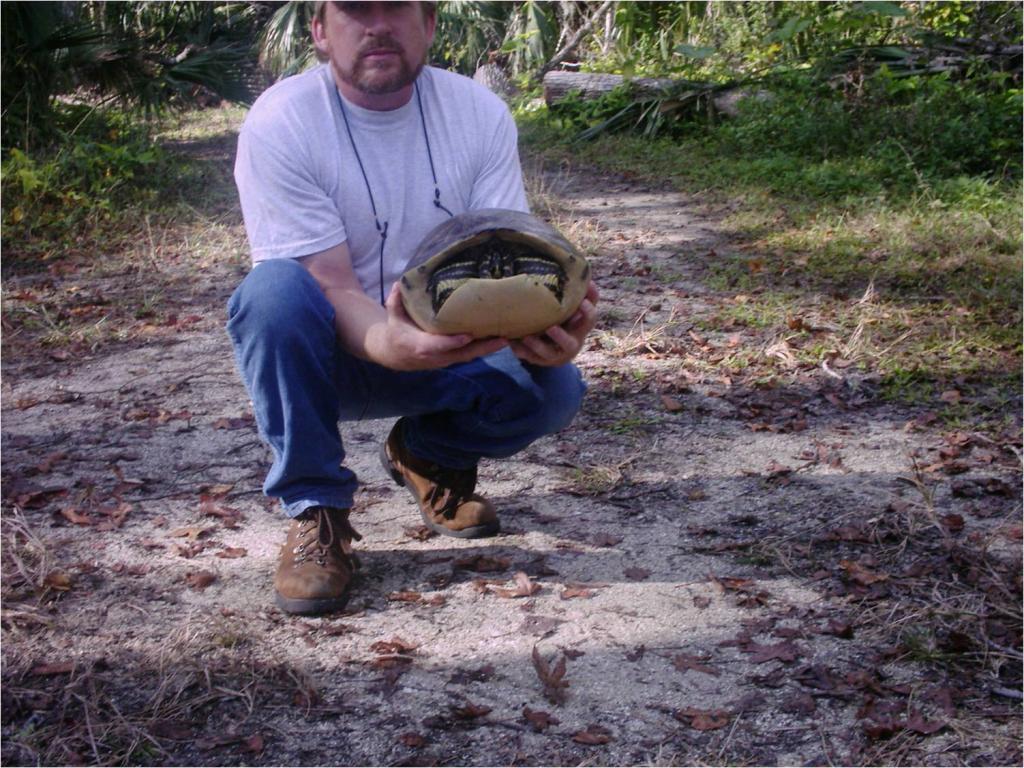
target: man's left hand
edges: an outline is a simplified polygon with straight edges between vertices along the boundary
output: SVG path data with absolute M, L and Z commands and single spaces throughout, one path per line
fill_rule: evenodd
M 597 320 L 596 306 L 599 298 L 599 292 L 592 280 L 578 311 L 561 326 L 553 326 L 542 333 L 533 335 L 510 341 L 509 346 L 517 357 L 521 360 L 535 365 L 553 367 L 563 365 L 573 360 L 582 349 L 585 338 L 594 327 Z

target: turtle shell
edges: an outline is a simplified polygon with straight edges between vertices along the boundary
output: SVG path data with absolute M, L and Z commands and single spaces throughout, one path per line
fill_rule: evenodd
M 400 290 L 405 309 L 417 325 L 430 332 L 442 334 L 468 333 L 476 338 L 497 337 L 517 339 L 565 322 L 579 307 L 587 291 L 590 271 L 586 259 L 556 229 L 530 214 L 506 209 L 482 209 L 451 217 L 426 235 L 413 257 L 414 266 L 401 277 Z

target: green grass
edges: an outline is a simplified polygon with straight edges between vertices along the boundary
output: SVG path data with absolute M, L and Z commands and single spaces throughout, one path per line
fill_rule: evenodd
M 882 396 L 897 402 L 936 405 L 936 397 L 958 379 L 961 386 L 994 386 L 1004 398 L 1020 391 L 1021 341 L 1022 227 L 1020 179 L 968 174 L 951 162 L 940 164 L 924 152 L 879 140 L 869 152 L 814 156 L 800 139 L 789 149 L 781 136 L 762 151 L 735 138 L 743 118 L 728 128 L 695 127 L 690 135 L 652 139 L 623 134 L 602 136 L 589 143 L 572 142 L 573 134 L 541 109 L 519 114 L 523 153 L 570 165 L 576 164 L 655 183 L 668 179 L 676 188 L 702 199 L 711 213 L 724 212 L 721 228 L 730 242 L 703 263 L 703 281 L 722 296 L 715 312 L 699 319 L 696 327 L 727 332 L 739 329 L 788 340 L 799 363 L 817 362 L 835 351 L 854 360 L 858 371 L 877 374 Z M 811 317 L 826 324 L 827 334 L 801 333 L 801 322 Z M 735 371 L 751 360 L 734 354 L 720 365 Z M 793 128 L 796 119 L 790 116 L 779 131 Z

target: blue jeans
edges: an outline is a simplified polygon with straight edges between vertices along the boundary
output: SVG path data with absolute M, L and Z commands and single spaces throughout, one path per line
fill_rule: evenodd
M 302 265 L 288 258 L 258 263 L 238 287 L 229 301 L 227 329 L 234 346 L 237 364 L 252 401 L 261 436 L 270 446 L 275 457 L 264 484 L 264 493 L 279 498 L 290 518 L 317 504 L 350 509 L 358 479 L 343 464 L 345 454 L 337 422 L 405 415 L 404 444 L 415 457 L 455 469 L 473 468 L 481 458 L 509 458 L 539 438 L 568 426 L 578 411 L 586 387 L 573 364 L 551 368 L 523 364 L 508 349 L 444 369 L 410 372 L 394 371 L 350 355 L 337 344 L 333 310 L 316 281 Z

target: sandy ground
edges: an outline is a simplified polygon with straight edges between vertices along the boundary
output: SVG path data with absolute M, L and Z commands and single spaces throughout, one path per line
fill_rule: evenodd
M 279 511 L 258 492 L 269 457 L 258 437 L 222 324 L 224 302 L 245 268 L 240 224 L 227 217 L 237 252 L 200 270 L 182 260 L 179 290 L 164 297 L 179 322 L 140 340 L 65 359 L 4 359 L 3 424 L 4 515 L 21 533 L 5 539 L 9 556 L 24 545 L 47 587 L 7 593 L 4 608 L 4 763 L 608 765 L 645 764 L 1012 764 L 1020 762 L 1020 702 L 897 644 L 902 628 L 942 626 L 921 604 L 884 590 L 915 575 L 897 572 L 867 544 L 871 536 L 891 556 L 900 539 L 877 538 L 886 521 L 930 532 L 930 520 L 960 516 L 943 540 L 985 536 L 986 550 L 1010 563 L 1020 548 L 1018 475 L 1012 450 L 978 434 L 972 446 L 995 457 L 955 476 L 939 472 L 914 485 L 913 457 L 926 464 L 947 443 L 950 430 L 816 370 L 764 389 L 697 371 L 689 361 L 729 347 L 730 335 L 694 325 L 728 299 L 703 284 L 701 267 L 731 246 L 718 209 L 682 194 L 584 171 L 540 174 L 544 195 L 589 247 L 602 292 L 603 323 L 579 361 L 591 387 L 577 423 L 510 460 L 481 465 L 481 487 L 503 510 L 504 533 L 491 540 L 422 539 L 413 505 L 376 464 L 376 449 L 391 423 L 373 421 L 341 426 L 351 463 L 363 483 L 354 516 L 363 568 L 348 611 L 330 618 L 289 618 L 272 605 L 271 578 L 286 526 Z M 978 495 L 955 494 L 971 478 L 980 479 Z

